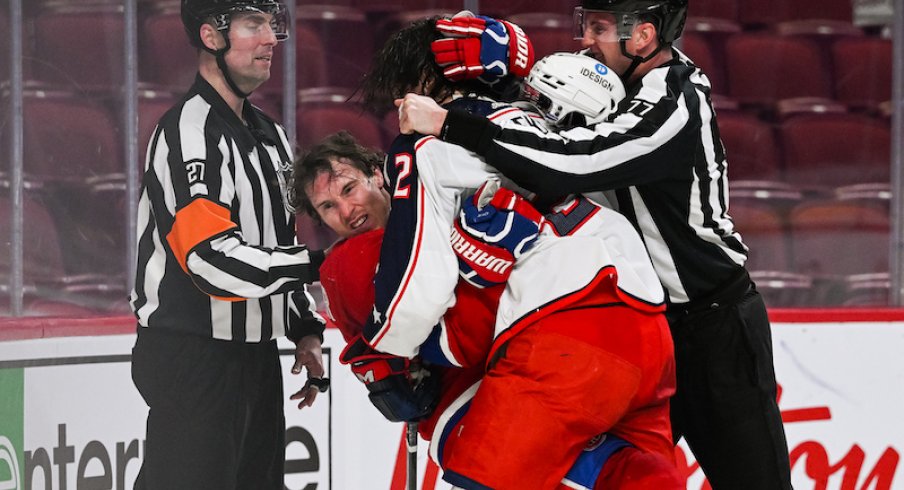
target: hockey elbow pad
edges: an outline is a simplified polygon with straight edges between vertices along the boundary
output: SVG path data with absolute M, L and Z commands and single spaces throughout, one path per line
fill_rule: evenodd
M 500 187 L 497 179 L 491 178 L 471 197 L 465 199 L 458 219 L 454 223 L 451 239 L 452 247 L 458 257 L 460 276 L 477 287 L 485 287 L 506 282 L 514 266 L 515 260 L 530 249 L 536 241 L 544 220 L 543 216 L 519 195 L 510 190 Z

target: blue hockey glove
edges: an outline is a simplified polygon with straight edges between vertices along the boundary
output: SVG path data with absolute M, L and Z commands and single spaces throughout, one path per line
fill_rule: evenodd
M 483 16 L 458 15 L 450 19 L 439 19 L 435 28 L 447 38 L 434 41 L 431 45 L 437 64 L 444 68 L 443 73 L 451 81 L 467 80 L 479 78 L 483 82 L 490 85 L 510 74 L 519 77 L 526 77 L 534 63 L 534 52 L 531 42 L 521 28 L 512 23 Z
M 519 195 L 508 189 L 500 188 L 498 179 L 490 179 L 472 196 L 464 200 L 458 219 L 454 224 L 451 238 L 452 246 L 458 258 L 460 276 L 477 287 L 485 287 L 506 282 L 517 259 L 534 245 L 544 220 L 543 216 Z

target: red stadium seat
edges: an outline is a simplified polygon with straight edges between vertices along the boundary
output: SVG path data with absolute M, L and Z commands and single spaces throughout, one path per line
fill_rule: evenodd
M 732 194 L 729 210 L 738 231 L 741 235 L 744 242 L 749 248 L 747 267 L 749 271 L 789 271 L 791 264 L 789 239 L 785 217 L 781 209 L 770 200 L 753 198 L 742 198 Z
M 852 0 L 826 0 L 818 2 L 805 2 L 801 1 L 793 2 L 782 0 L 746 0 L 738 3 L 739 7 L 739 21 L 750 28 L 759 28 L 784 21 L 810 19 L 825 19 L 852 22 Z
M 686 22 L 684 32 L 679 41 L 679 48 L 687 54 L 709 77 L 713 87 L 713 93 L 722 94 L 728 94 L 729 90 L 726 72 L 725 44 L 730 37 L 741 31 L 741 27 L 738 23 L 731 20 L 709 17 L 689 17 Z
M 382 150 L 385 144 L 385 137 L 379 120 L 356 103 L 347 101 L 351 95 L 351 90 L 322 88 L 299 91 L 298 109 L 296 113 L 298 144 L 304 148 L 317 143 L 323 137 L 341 130 L 348 130 L 361 144 Z
M 138 146 L 140 161 L 139 169 L 143 172 L 146 162 L 146 153 L 153 131 L 163 114 L 175 104 L 178 98 L 174 93 L 159 91 L 144 90 L 139 92 L 138 105 L 138 130 L 139 146 Z
M 581 49 L 580 41 L 574 39 L 572 15 L 551 13 L 531 12 L 533 13 L 516 14 L 509 17 L 511 21 L 517 23 L 531 39 L 535 53 L 535 59 L 539 59 L 547 55 L 558 52 L 574 52 Z
M 885 273 L 889 272 L 889 243 L 890 223 L 888 206 L 872 202 L 829 200 L 816 200 L 802 203 L 795 207 L 789 215 L 792 241 L 792 270 L 801 273 L 826 276 L 842 276 L 854 274 Z
M 774 25 L 773 30 L 780 35 L 807 39 L 814 42 L 818 48 L 825 64 L 832 73 L 833 68 L 832 45 L 839 40 L 864 37 L 863 31 L 849 21 L 822 19 L 805 19 L 780 22 Z
M 547 0 L 540 2 L 533 0 L 480 0 L 479 4 L 479 14 L 507 18 L 514 15 L 532 12 L 547 12 L 549 13 L 571 15 L 575 7 L 579 2 L 572 0 Z
M 845 306 L 866 307 L 886 307 L 890 305 L 891 295 L 891 283 L 890 274 L 886 273 L 876 273 L 874 274 L 856 274 L 845 277 L 845 283 L 846 287 L 845 296 L 842 304 Z
M 463 4 L 461 0 L 355 0 L 352 6 L 367 13 L 369 17 L 379 17 L 383 15 L 392 15 L 392 13 L 398 13 L 403 14 L 409 12 L 434 10 L 446 12 L 450 12 L 450 15 L 462 10 Z
M 686 32 L 681 38 L 680 50 L 690 58 L 696 66 L 700 67 L 710 80 L 713 93 L 727 93 L 727 84 L 725 80 L 724 69 L 724 65 L 717 61 L 717 56 L 713 48 L 708 42 L 705 37 L 695 32 Z
M 815 294 L 814 286 L 818 284 L 811 276 L 781 271 L 760 271 L 754 270 L 749 272 L 752 280 L 755 284 L 757 289 L 762 295 L 767 308 L 812 306 L 819 300 Z
M 876 108 L 884 101 L 890 100 L 892 95 L 892 54 L 893 48 L 891 40 L 868 37 L 840 39 L 832 46 L 835 90 L 839 100 L 853 107 L 863 107 Z
M 774 107 L 774 112 L 777 120 L 781 121 L 797 115 L 808 115 L 843 114 L 848 112 L 847 106 L 835 100 L 831 99 L 816 97 L 796 97 L 778 100 Z
M 25 196 L 22 207 L 23 217 L 23 271 L 26 284 L 32 284 L 59 280 L 65 273 L 61 244 L 56 224 L 45 204 Z M 12 209 L 10 196 L 4 193 L 0 198 L 0 236 L 5 237 L 0 242 L 0 278 L 8 278 L 11 268 Z
M 364 73 L 368 70 L 374 50 L 373 41 L 373 30 L 363 11 L 351 7 L 320 5 L 306 5 L 296 11 L 296 26 L 312 31 L 318 36 L 326 57 L 326 85 L 353 87 L 358 86 Z
M 296 48 L 296 88 L 300 89 L 323 86 L 327 84 L 327 56 L 319 34 L 310 29 L 296 23 L 295 29 L 291 33 L 290 41 L 294 40 Z M 271 66 L 271 78 L 259 88 L 257 92 L 268 93 L 282 93 L 284 82 L 285 44 L 280 44 L 274 51 Z
M 779 134 L 782 145 L 785 174 L 789 182 L 802 186 L 826 186 L 835 187 L 851 184 L 873 182 L 888 182 L 890 177 L 890 129 L 886 121 L 857 114 L 815 114 L 791 117 L 779 125 Z
M 738 180 L 761 180 L 776 181 L 781 180 L 781 172 L 780 155 L 773 125 L 745 112 L 735 111 L 724 111 L 717 114 L 720 136 L 726 151 L 726 156 L 729 166 L 728 174 L 731 181 Z
M 696 0 L 689 3 L 688 12 L 688 16 L 715 18 L 728 20 L 734 22 L 738 22 L 738 15 L 739 11 L 738 0 Z
M 730 95 L 741 103 L 772 108 L 779 100 L 797 97 L 814 97 L 831 99 L 833 94 L 829 72 L 824 59 L 816 43 L 808 39 L 763 33 L 740 33 L 729 38 L 726 48 L 727 71 Z
M 738 21 L 748 29 L 756 29 L 779 22 L 791 19 L 789 8 L 783 0 L 746 0 L 742 1 L 738 1 Z
M 459 7 L 429 9 L 419 6 L 411 10 L 404 10 L 388 14 L 384 16 L 377 22 L 377 26 L 375 30 L 375 46 L 376 50 L 381 49 L 385 42 L 395 33 L 405 27 L 418 20 L 428 18 L 439 16 L 452 16 L 458 11 Z
M 779 22 L 773 27 L 776 33 L 787 36 L 801 36 L 816 41 L 825 52 L 827 56 L 832 44 L 840 39 L 851 38 L 858 38 L 863 36 L 863 31 L 847 21 L 824 19 L 804 19 Z
M 850 0 L 825 0 L 818 2 L 785 2 L 789 11 L 790 19 L 798 20 L 807 19 L 824 19 L 842 21 L 850 23 L 853 17 L 853 2 Z
M 184 92 L 192 85 L 198 70 L 198 56 L 195 50 L 191 48 L 182 23 L 178 3 L 145 15 L 139 25 L 139 67 L 141 80 L 163 87 Z
M 79 91 L 92 90 L 106 91 L 123 86 L 125 60 L 123 47 L 124 23 L 123 5 L 104 3 L 61 3 L 54 7 L 48 7 L 37 12 L 33 20 L 34 37 L 33 64 L 34 76 L 41 81 Z
M 109 111 L 99 101 L 66 93 L 36 92 L 27 93 L 24 102 L 24 171 L 26 179 L 36 183 L 90 184 L 101 179 L 122 179 L 125 169 L 120 139 L 119 125 Z

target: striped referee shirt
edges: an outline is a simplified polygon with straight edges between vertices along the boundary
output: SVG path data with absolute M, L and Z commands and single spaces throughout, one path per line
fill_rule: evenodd
M 285 198 L 285 173 L 291 169 L 292 153 L 285 130 L 246 101 L 243 110 L 244 123 L 200 74 L 186 96 L 161 118 L 149 144 L 137 219 L 138 253 L 136 282 L 130 303 L 141 327 L 161 329 L 235 342 L 262 342 L 288 334 L 294 338 L 323 332 L 323 320 L 316 313 L 304 286 L 316 280 L 323 254 L 298 245 L 294 231 L 294 216 L 287 208 Z
M 619 211 L 628 217 L 641 234 L 671 303 L 685 303 L 711 293 L 740 273 L 746 261 L 747 251 L 728 214 L 727 163 L 711 101 L 709 79 L 682 52 L 673 49 L 674 59 L 652 70 L 628 90 L 627 96 L 607 121 L 590 128 L 577 128 L 559 133 L 542 133 L 527 127 L 503 129 L 484 118 L 461 112 L 449 112 L 441 136 L 444 140 L 461 145 L 485 157 L 488 162 L 521 186 L 548 198 L 566 194 L 616 190 Z

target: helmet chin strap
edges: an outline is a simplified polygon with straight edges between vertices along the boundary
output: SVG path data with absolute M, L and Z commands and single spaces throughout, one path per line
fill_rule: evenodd
M 621 39 L 619 42 L 621 51 L 624 56 L 632 60 L 631 64 L 621 76 L 621 78 L 626 85 L 637 67 L 642 63 L 650 60 L 661 51 L 663 47 L 661 43 L 659 43 L 656 49 L 646 57 L 629 54 L 626 45 L 626 39 Z
M 221 71 L 228 86 L 235 94 L 241 98 L 245 99 L 249 97 L 251 93 L 249 92 L 245 92 L 238 88 L 231 76 L 230 72 L 225 60 L 225 54 L 231 47 L 227 28 L 223 33 L 225 44 L 223 48 L 216 50 L 204 47 L 205 50 L 214 55 L 218 66 Z

